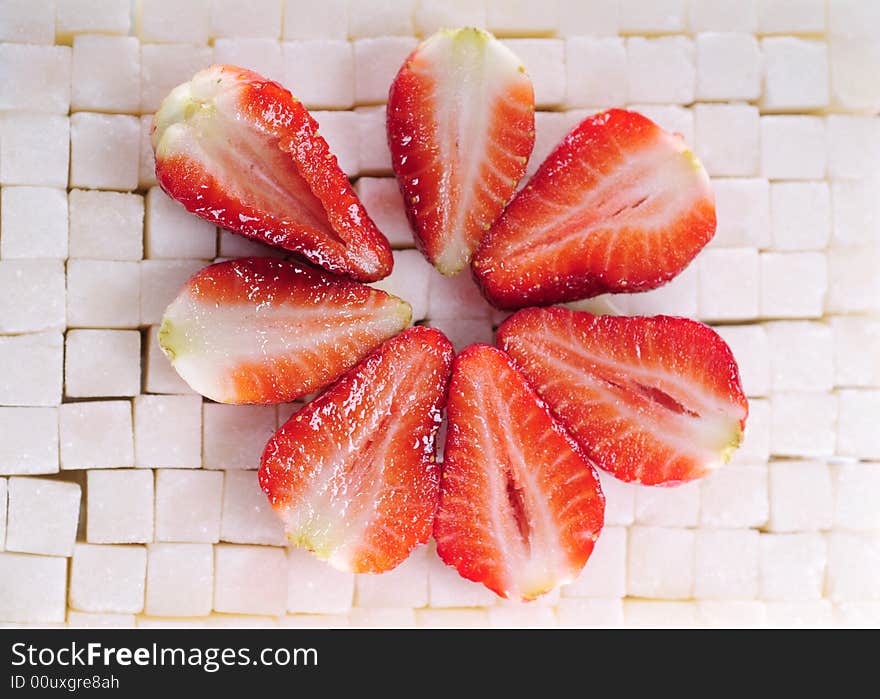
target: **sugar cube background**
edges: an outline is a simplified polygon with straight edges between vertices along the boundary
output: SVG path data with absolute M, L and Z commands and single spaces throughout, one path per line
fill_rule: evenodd
M 202 421 L 201 410 L 202 404 L 200 396 L 168 395 L 139 395 L 134 400 L 135 466 L 150 468 L 160 467 L 171 468 L 198 468 L 201 464 L 201 431 Z
M 261 488 L 255 471 L 227 471 L 223 477 L 222 517 L 220 528 L 220 539 L 226 542 L 248 544 L 260 544 L 282 546 L 287 543 L 281 518 L 273 510 L 265 493 Z
M 245 546 L 229 544 L 221 544 L 214 547 L 215 561 L 215 583 L 213 608 L 219 612 L 246 614 L 262 614 L 278 616 L 285 612 L 287 596 L 286 574 L 287 566 L 284 551 L 278 548 L 262 546 Z
M 0 89 L 0 110 L 28 110 L 61 114 L 68 114 L 71 98 L 71 48 L 64 46 L 46 46 L 29 43 L 0 43 L 0 73 L 5 77 Z M 3 32 L 4 19 L 0 16 L 0 33 Z M 26 10 L 23 14 L 33 16 L 33 10 Z M 0 41 L 7 40 L 0 37 Z M 7 7 L 8 2 L 2 6 Z
M 7 551 L 58 556 L 69 556 L 72 551 L 77 529 L 81 497 L 81 490 L 78 484 L 37 478 L 11 477 L 7 483 L 8 496 L 6 538 L 5 546 Z
M 55 4 L 54 0 L 7 0 L 0 8 L 0 41 L 39 44 L 51 44 L 54 38 Z
M 86 538 L 89 543 L 145 543 L 153 541 L 154 523 L 154 479 L 152 471 L 129 469 L 89 470 L 87 478 L 87 510 L 86 515 L 87 529 Z
M 76 189 L 69 193 L 69 253 L 71 258 L 126 260 L 140 260 L 143 255 L 144 198 L 138 194 Z
M 204 470 L 174 469 L 157 469 L 155 484 L 155 540 L 160 541 L 201 543 L 216 543 L 220 538 L 223 484 L 223 474 Z
M 7 112 L 0 115 L 0 185 L 25 185 L 66 187 L 68 183 L 69 145 L 71 126 L 68 116 L 27 112 Z
M 52 623 L 63 622 L 65 618 L 67 563 L 65 558 L 49 556 L 37 556 L 14 553 L 0 553 L 0 620 L 7 622 L 36 623 Z
M 77 112 L 70 117 L 70 184 L 75 187 L 129 191 L 138 187 L 139 147 L 140 122 L 136 117 L 117 114 L 102 114 L 91 112 Z
M 211 545 L 192 543 L 154 543 L 147 547 L 147 563 L 145 613 L 152 616 L 175 616 L 186 617 L 207 615 L 212 609 L 214 574 L 214 552 Z
M 141 360 L 140 333 L 132 330 L 83 330 L 70 330 L 67 335 L 65 347 L 65 396 L 74 397 L 135 396 L 140 392 Z
M 107 546 L 88 544 L 75 544 L 71 561 L 69 599 L 71 607 L 82 611 L 119 614 L 135 614 L 143 611 L 147 558 L 146 549 L 141 546 Z
M 55 330 L 12 336 L 0 336 L 0 405 L 13 406 L 52 406 L 60 404 L 63 379 L 63 335 Z
M 140 73 L 138 79 L 139 87 L 137 107 L 141 112 L 153 112 L 158 110 L 163 99 L 177 86 L 191 79 L 195 73 L 212 64 L 212 52 L 209 47 L 186 44 L 143 44 L 140 48 Z M 250 64 L 242 67 L 251 68 Z
M 134 465 L 132 407 L 129 401 L 85 401 L 63 404 L 59 410 L 59 435 L 61 467 L 65 469 L 89 469 L 130 467 Z
M 100 34 L 127 35 L 131 27 L 131 9 L 129 0 L 56 0 L 55 30 L 56 40 L 68 44 L 76 34 Z
M 137 37 L 93 35 L 82 34 L 74 37 L 72 55 L 72 77 L 71 106 L 75 111 L 136 112 L 140 105 L 141 50 Z
M 64 328 L 66 315 L 65 280 L 63 264 L 60 260 L 10 259 L 0 261 L 0 333 L 22 333 L 49 330 L 60 330 Z

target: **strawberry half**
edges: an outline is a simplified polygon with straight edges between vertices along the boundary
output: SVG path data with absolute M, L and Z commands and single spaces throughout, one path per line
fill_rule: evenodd
M 389 244 L 368 215 L 305 107 L 281 86 L 245 69 L 217 64 L 196 74 L 191 81 L 175 88 L 163 102 L 154 119 L 151 139 L 156 155 L 156 175 L 161 188 L 198 216 L 239 234 L 295 252 L 329 271 L 361 281 L 375 281 L 388 275 L 393 263 Z
M 473 260 L 473 271 L 487 299 L 496 307 L 507 309 L 579 300 L 607 292 L 638 292 L 658 287 L 681 272 L 714 235 L 716 224 L 714 199 L 706 171 L 678 135 L 668 133 L 640 114 L 615 109 L 586 118 L 562 140 L 485 236 Z
M 382 291 L 297 264 L 269 258 L 243 258 L 207 266 L 191 278 L 165 312 L 158 339 L 179 375 L 197 392 L 221 403 L 284 403 L 328 385 L 384 340 L 409 325 L 411 314 L 409 304 Z
M 668 316 L 636 317 L 598 316 L 557 307 L 523 309 L 506 320 L 498 330 L 498 341 L 555 414 L 597 465 L 623 480 L 652 485 L 672 485 L 698 478 L 727 462 L 741 440 L 749 408 L 730 349 L 714 330 L 693 320 Z
M 259 473 L 260 482 L 274 509 L 282 516 L 290 542 L 308 549 L 340 570 L 361 573 L 380 573 L 396 567 L 418 545 L 426 542 L 431 534 L 439 488 L 439 468 L 434 455 L 434 437 L 440 423 L 453 353 L 451 343 L 437 330 L 416 326 L 385 342 L 345 376 L 288 420 L 266 445 Z
M 604 500 L 597 474 L 585 455 L 553 417 L 504 352 L 487 345 L 470 345 L 454 362 L 447 409 L 448 423 L 439 509 L 434 528 L 438 555 L 467 579 L 480 582 L 501 597 L 528 601 L 576 578 L 589 557 L 603 524 Z
M 424 255 L 445 275 L 455 275 L 467 265 L 482 236 L 499 215 L 521 179 L 534 144 L 534 89 L 519 59 L 489 33 L 478 29 L 442 30 L 421 43 L 406 60 L 392 84 L 387 107 L 387 130 L 393 168 L 399 183 L 416 240 Z

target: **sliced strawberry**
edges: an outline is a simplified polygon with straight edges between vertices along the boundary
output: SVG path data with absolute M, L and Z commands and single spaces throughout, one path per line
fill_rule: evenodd
M 595 470 L 578 446 L 553 417 L 505 353 L 487 345 L 472 345 L 461 353 L 454 363 L 447 409 L 448 422 L 439 509 L 434 528 L 438 554 L 464 577 L 481 583 L 502 597 L 528 601 L 576 578 L 591 553 L 603 523 L 604 499 Z
M 158 340 L 179 374 L 194 390 L 216 401 L 227 403 L 284 403 L 330 384 L 380 343 L 408 325 L 412 314 L 408 303 L 381 291 L 307 267 L 270 258 L 243 258 L 208 266 L 193 276 L 165 312 Z
M 564 138 L 485 236 L 473 260 L 473 271 L 488 300 L 498 307 L 507 309 L 577 300 L 608 292 L 636 292 L 656 288 L 679 274 L 714 235 L 716 223 L 714 199 L 706 171 L 679 136 L 667 132 L 637 113 L 612 109 L 586 119 Z
M 393 263 L 389 244 L 367 214 L 307 110 L 284 88 L 250 71 L 230 66 L 215 65 L 196 74 L 191 81 L 175 88 L 164 101 L 154 119 L 151 139 L 156 155 L 156 175 L 161 187 L 190 211 L 211 222 L 235 232 L 297 253 L 328 270 L 361 281 L 375 281 L 388 275 Z
M 748 408 L 733 355 L 723 340 L 710 327 L 688 319 L 664 316 L 636 317 L 597 316 L 555 307 L 543 309 L 533 308 L 517 312 L 499 327 L 498 341 L 564 425 L 596 464 L 621 479 L 652 485 L 672 485 L 699 478 L 728 460 L 742 439 Z
M 416 240 L 426 257 L 444 274 L 453 275 L 465 267 L 482 236 L 500 214 L 523 175 L 534 144 L 534 95 L 532 85 L 519 59 L 489 33 L 478 29 L 441 30 L 422 43 L 406 60 L 392 84 L 387 109 L 387 130 L 394 171 L 397 175 Z
M 288 420 L 266 445 L 259 474 L 260 482 L 274 509 L 283 517 L 290 542 L 308 549 L 338 569 L 360 573 L 379 573 L 396 567 L 419 544 L 426 543 L 431 533 L 439 489 L 439 471 L 434 452 L 434 436 L 439 427 L 453 353 L 451 345 L 439 331 L 416 326 L 385 342 L 345 376 Z

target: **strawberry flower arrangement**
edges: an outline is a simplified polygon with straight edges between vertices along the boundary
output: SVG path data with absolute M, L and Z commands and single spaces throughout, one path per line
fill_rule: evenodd
M 514 54 L 484 30 L 462 29 L 437 32 L 405 60 L 389 92 L 387 131 L 394 169 L 418 248 L 441 273 L 454 276 L 469 266 L 487 301 L 499 309 L 516 310 L 498 329 L 496 346 L 473 344 L 455 357 L 451 343 L 436 329 L 412 326 L 407 302 L 364 284 L 387 277 L 393 265 L 390 245 L 364 209 L 308 112 L 285 88 L 241 67 L 213 66 L 171 92 L 155 116 L 152 134 L 158 184 L 191 212 L 217 225 L 299 255 L 306 263 L 252 257 L 210 265 L 192 278 L 165 312 L 159 341 L 178 373 L 199 393 L 223 403 L 281 403 L 321 391 L 270 438 L 262 457 L 259 480 L 292 541 L 343 571 L 377 574 L 392 569 L 433 535 L 439 556 L 466 578 L 482 583 L 501 597 L 529 601 L 578 577 L 603 527 L 604 502 L 596 467 L 627 481 L 667 487 L 701 477 L 728 460 L 741 440 L 748 411 L 734 356 L 711 328 L 686 318 L 597 316 L 550 304 L 656 288 L 682 272 L 716 232 L 714 201 L 707 174 L 683 141 L 637 113 L 614 109 L 587 118 L 562 140 L 523 189 L 517 191 L 534 144 L 534 96 L 531 81 Z M 447 433 L 442 464 L 435 458 L 435 437 L 446 409 Z

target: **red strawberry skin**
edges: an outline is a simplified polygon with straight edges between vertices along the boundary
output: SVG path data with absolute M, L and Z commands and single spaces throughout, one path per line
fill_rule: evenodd
M 331 272 L 365 282 L 378 280 L 390 274 L 393 263 L 390 246 L 368 215 L 305 107 L 280 85 L 239 67 L 214 65 L 170 93 L 153 119 L 152 142 L 156 155 L 156 176 L 163 190 L 201 218 L 245 236 L 295 252 Z
M 439 493 L 439 468 L 435 458 L 434 437 L 441 420 L 453 354 L 450 342 L 437 330 L 415 326 L 384 343 L 325 392 L 298 412 L 271 438 L 264 451 L 259 474 L 260 482 L 274 509 L 283 517 L 290 542 L 308 549 L 338 569 L 359 573 L 380 573 L 394 568 L 430 537 Z
M 704 476 L 728 460 L 741 441 L 749 405 L 742 389 L 737 365 L 728 346 L 711 328 L 692 320 L 668 316 L 638 317 L 597 316 L 554 307 L 524 309 L 509 317 L 498 330 L 498 345 L 507 351 L 534 388 L 597 465 L 622 480 L 651 485 L 674 485 Z
M 328 385 L 384 341 L 410 324 L 411 310 L 407 303 L 385 292 L 302 265 L 268 258 L 243 258 L 210 265 L 193 276 L 166 310 L 158 340 L 179 374 L 194 390 L 220 403 L 284 403 Z
M 473 272 L 488 301 L 503 310 L 578 300 L 607 292 L 638 292 L 658 287 L 679 274 L 714 235 L 716 224 L 714 198 L 705 170 L 679 136 L 668 133 L 636 112 L 615 109 L 586 118 L 563 139 L 484 237 L 473 259 Z
M 458 356 L 454 364 L 447 409 L 448 425 L 439 510 L 434 528 L 438 555 L 467 579 L 480 582 L 501 597 L 528 601 L 576 578 L 589 557 L 603 524 L 604 500 L 596 472 L 583 452 L 553 417 L 504 352 L 487 345 L 471 345 Z
M 479 241 L 507 204 L 523 174 L 534 144 L 534 91 L 530 80 L 516 55 L 487 32 L 471 28 L 440 31 L 421 44 L 406 60 L 392 84 L 387 109 L 387 130 L 392 162 L 405 201 L 407 214 L 421 251 L 443 274 L 454 275 L 466 266 Z

